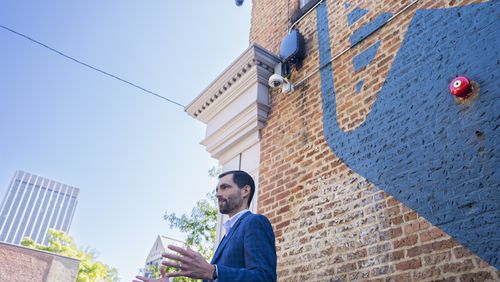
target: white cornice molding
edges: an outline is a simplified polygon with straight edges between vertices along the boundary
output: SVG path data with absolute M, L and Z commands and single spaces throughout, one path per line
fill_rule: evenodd
M 194 118 L 199 120 L 207 125 L 206 135 L 201 144 L 205 146 L 207 151 L 222 164 L 228 161 L 255 144 L 260 140 L 260 130 L 265 126 L 270 108 L 268 81 L 269 77 L 273 74 L 275 65 L 279 63 L 279 59 L 274 55 L 258 45 L 254 44 L 247 49 L 193 101 L 185 108 L 186 112 Z
M 238 116 L 226 123 L 204 139 L 201 144 L 206 146 L 207 151 L 210 152 L 211 156 L 224 163 L 223 161 L 233 156 L 221 157 L 228 152 L 232 152 L 234 148 L 239 148 L 241 151 L 246 149 L 246 147 L 241 147 L 240 149 L 241 144 L 247 144 L 246 139 L 250 136 L 259 136 L 259 130 L 264 127 L 265 123 L 267 120 L 267 114 L 269 110 L 268 106 L 253 103 L 252 105 L 242 110 Z M 249 146 L 255 144 L 258 140 L 258 139 L 248 144 Z
M 190 116 L 207 124 L 214 116 L 243 93 L 250 87 L 258 83 L 266 85 L 269 76 L 273 74 L 275 65 L 279 63 L 279 59 L 276 56 L 257 44 L 253 44 L 248 48 L 196 98 L 187 106 L 186 105 L 185 110 Z

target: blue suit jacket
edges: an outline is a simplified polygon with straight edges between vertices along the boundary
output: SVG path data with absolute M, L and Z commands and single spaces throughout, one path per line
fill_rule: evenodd
M 236 281 L 240 282 L 261 281 L 276 281 L 277 277 L 276 272 L 276 266 L 277 262 L 275 244 L 275 239 L 271 224 L 265 216 L 247 212 L 241 216 L 221 242 L 218 247 L 211 262 L 212 264 L 216 264 L 218 269 L 218 282 L 232 282 Z

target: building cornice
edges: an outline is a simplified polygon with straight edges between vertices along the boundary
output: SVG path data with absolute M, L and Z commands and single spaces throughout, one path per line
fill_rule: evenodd
M 236 147 L 240 149 L 236 151 L 241 151 L 254 144 L 260 140 L 249 136 L 256 136 L 260 137 L 258 131 L 263 128 L 267 119 L 267 112 L 269 111 L 269 107 L 264 105 L 259 105 L 255 103 L 239 112 L 238 116 L 228 122 L 204 139 L 201 144 L 206 146 L 207 151 L 210 152 L 211 156 L 222 162 L 226 161 L 234 155 L 232 153 Z M 251 139 L 255 141 L 248 143 L 247 139 Z M 241 147 L 242 144 L 247 144 L 243 147 Z
M 185 111 L 191 116 L 207 124 L 218 112 L 223 109 L 247 89 L 253 85 L 259 83 L 267 85 L 267 81 L 269 77 L 274 71 L 274 66 L 280 61 L 276 56 L 257 44 L 253 44 L 248 48 L 206 88 L 202 92 L 201 94 L 185 107 Z

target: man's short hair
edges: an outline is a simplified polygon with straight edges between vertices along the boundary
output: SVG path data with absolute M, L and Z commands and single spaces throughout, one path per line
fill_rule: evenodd
M 253 197 L 255 190 L 255 184 L 253 179 L 247 172 L 239 170 L 232 170 L 234 171 L 229 171 L 221 173 L 218 177 L 218 179 L 231 174 L 233 175 L 233 182 L 237 184 L 237 185 L 241 190 L 247 184 L 250 188 L 250 192 L 247 204 L 250 206 L 250 203 Z

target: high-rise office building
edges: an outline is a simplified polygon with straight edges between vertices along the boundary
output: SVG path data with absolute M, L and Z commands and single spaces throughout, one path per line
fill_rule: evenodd
M 49 239 L 47 232 L 50 228 L 63 231 L 68 233 L 77 204 L 79 189 L 71 186 L 36 175 L 22 171 L 17 171 L 12 180 L 0 208 L 0 241 L 15 244 L 19 244 L 24 237 L 28 237 L 41 244 L 47 244 Z

